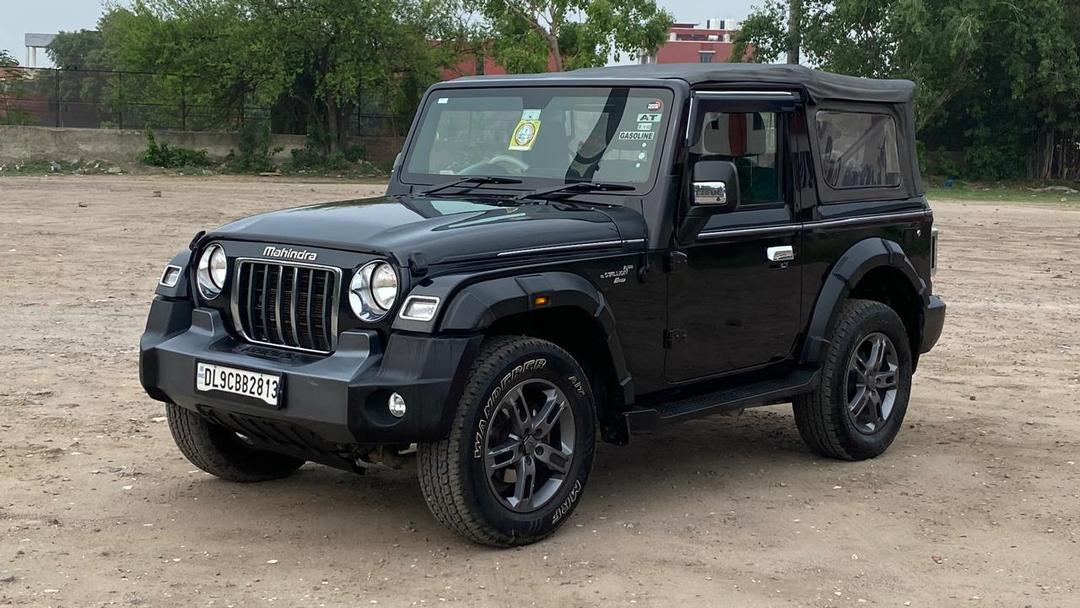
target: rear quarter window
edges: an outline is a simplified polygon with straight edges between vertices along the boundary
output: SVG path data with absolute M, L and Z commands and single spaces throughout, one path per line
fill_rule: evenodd
M 901 165 L 898 147 L 895 121 L 890 114 L 880 113 L 823 110 L 816 113 L 816 121 L 823 178 L 832 189 L 895 188 L 901 185 Z

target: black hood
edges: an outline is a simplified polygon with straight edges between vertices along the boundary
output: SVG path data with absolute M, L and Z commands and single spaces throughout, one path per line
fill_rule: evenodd
M 503 252 L 571 244 L 641 239 L 644 235 L 644 223 L 640 213 L 629 208 L 559 203 L 501 203 L 463 198 L 435 198 L 400 196 L 388 196 L 299 207 L 252 216 L 227 224 L 207 236 L 211 238 L 330 248 L 351 251 L 394 255 L 403 260 L 414 252 L 422 252 L 427 262 L 433 264 L 460 259 L 493 256 Z

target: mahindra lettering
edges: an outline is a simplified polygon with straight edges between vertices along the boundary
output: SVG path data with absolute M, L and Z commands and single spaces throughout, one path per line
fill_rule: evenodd
M 917 165 L 911 83 L 836 76 L 791 65 L 622 66 L 548 75 L 467 78 L 436 85 L 425 95 L 384 197 L 302 207 L 256 215 L 199 235 L 165 267 L 141 342 L 140 379 L 150 397 L 164 402 L 172 435 L 183 454 L 200 469 L 230 481 L 253 482 L 285 477 L 309 461 L 358 472 L 403 465 L 415 452 L 420 488 L 435 518 L 467 539 L 494 546 L 517 546 L 545 538 L 566 522 L 585 495 L 597 440 L 623 445 L 636 435 L 697 417 L 790 401 L 798 431 L 813 452 L 847 461 L 884 454 L 902 427 L 919 358 L 936 344 L 946 307 L 932 290 L 938 240 Z

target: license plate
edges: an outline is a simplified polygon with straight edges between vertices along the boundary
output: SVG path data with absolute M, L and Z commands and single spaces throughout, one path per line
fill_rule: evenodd
M 276 407 L 279 403 L 280 376 L 254 372 L 223 366 L 199 362 L 197 366 L 196 379 L 196 390 L 202 392 L 211 392 L 215 391 L 236 394 L 256 399 Z

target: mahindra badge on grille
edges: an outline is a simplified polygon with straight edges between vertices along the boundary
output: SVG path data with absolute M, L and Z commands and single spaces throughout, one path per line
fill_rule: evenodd
M 300 250 L 289 248 L 277 248 L 272 246 L 268 246 L 263 250 L 263 255 L 267 257 L 307 261 L 312 262 L 316 261 L 318 254 L 307 250 Z

